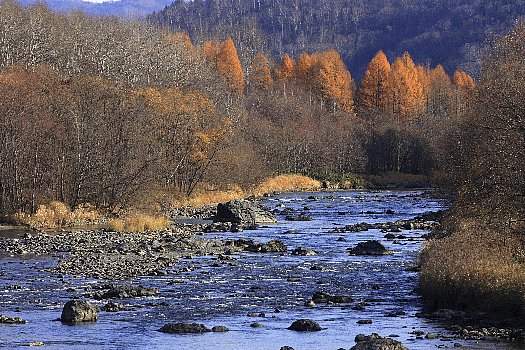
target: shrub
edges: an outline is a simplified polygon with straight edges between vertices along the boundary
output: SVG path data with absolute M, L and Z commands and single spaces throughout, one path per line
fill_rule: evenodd
M 253 195 L 259 196 L 276 191 L 278 192 L 301 191 L 313 191 L 321 189 L 321 182 L 306 176 L 294 174 L 288 174 L 286 175 L 280 175 L 266 180 L 256 187 L 253 191 Z
M 525 316 L 525 255 L 523 242 L 516 235 L 500 233 L 470 226 L 450 236 L 428 242 L 422 251 L 421 260 L 420 287 L 427 304 L 431 309 L 446 308 L 473 309 L 501 316 Z
M 147 231 L 158 231 L 167 228 L 169 224 L 169 220 L 166 216 L 160 215 L 155 216 L 143 214 L 132 214 L 122 219 L 118 219 L 112 220 L 108 222 L 108 227 L 113 230 L 118 232 L 135 233 Z

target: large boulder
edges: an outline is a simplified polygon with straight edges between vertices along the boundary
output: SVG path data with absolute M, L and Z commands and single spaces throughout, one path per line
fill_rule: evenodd
M 163 327 L 159 329 L 159 332 L 174 334 L 195 334 L 200 333 L 211 332 L 211 330 L 202 324 L 193 323 L 189 322 L 180 322 L 174 323 L 164 325 Z
M 66 302 L 63 308 L 61 316 L 61 322 L 66 323 L 72 324 L 86 322 L 95 322 L 98 317 L 98 308 L 94 305 L 87 301 L 83 300 L 73 300 Z
M 255 203 L 247 200 L 233 200 L 228 202 L 218 204 L 217 209 L 217 213 L 214 218 L 214 222 L 230 222 L 245 226 L 251 226 L 261 224 L 275 223 L 277 221 L 271 213 Z
M 357 344 L 349 350 L 408 350 L 403 344 L 390 338 L 383 338 L 375 333 L 370 334 L 372 335 L 366 336 L 362 334 L 356 336 L 355 340 Z
M 369 240 L 371 241 L 362 242 L 358 243 L 354 248 L 349 249 L 349 253 L 352 255 L 383 255 L 394 254 L 391 250 L 386 249 L 379 241 L 375 240 Z
M 318 323 L 312 320 L 308 319 L 301 319 L 294 321 L 288 329 L 291 330 L 302 332 L 304 332 L 321 331 L 322 329 Z

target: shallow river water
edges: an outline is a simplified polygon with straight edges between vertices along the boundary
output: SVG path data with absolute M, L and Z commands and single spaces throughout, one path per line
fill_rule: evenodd
M 85 287 L 102 283 L 96 280 L 54 275 L 47 271 L 57 263 L 57 257 L 35 258 L 1 258 L 0 263 L 0 314 L 21 317 L 30 321 L 24 325 L 0 325 L 0 348 L 14 349 L 25 348 L 32 342 L 44 342 L 44 349 L 133 349 L 272 350 L 288 344 L 296 350 L 333 350 L 353 347 L 355 334 L 376 332 L 383 336 L 395 335 L 410 349 L 453 348 L 456 342 L 468 349 L 511 349 L 510 345 L 503 343 L 478 343 L 471 341 L 418 339 L 411 333 L 415 330 L 450 335 L 442 325 L 414 316 L 421 311 L 422 301 L 414 290 L 417 286 L 417 273 L 408 271 L 414 266 L 426 232 L 414 230 L 402 232 L 409 238 L 396 244 L 383 238 L 384 234 L 377 229 L 356 233 L 331 233 L 335 228 L 360 222 L 385 222 L 412 218 L 420 214 L 441 209 L 443 203 L 423 195 L 422 191 L 340 192 L 314 194 L 316 199 L 308 198 L 313 194 L 284 194 L 266 199 L 262 203 L 272 208 L 302 210 L 306 205 L 313 221 L 291 222 L 278 215 L 279 223 L 253 231 L 208 235 L 219 238 L 248 238 L 263 242 L 273 239 L 280 239 L 291 249 L 302 246 L 316 250 L 319 254 L 300 258 L 289 254 L 244 254 L 237 256 L 233 266 L 217 264 L 213 257 L 201 257 L 182 261 L 164 276 L 139 278 L 124 282 L 159 288 L 160 293 L 157 297 L 117 300 L 134 309 L 115 313 L 101 312 L 97 323 L 69 326 L 56 321 L 65 302 L 75 296 L 82 296 Z M 226 333 L 208 333 L 201 335 L 168 335 L 156 331 L 166 322 L 194 321 L 208 326 L 225 325 L 231 330 Z M 376 238 L 393 251 L 394 255 L 375 257 L 349 256 L 346 250 L 359 242 Z M 357 303 L 336 306 L 318 305 L 314 307 L 303 306 L 315 291 L 352 296 Z M 299 333 L 285 329 L 298 318 L 314 319 L 324 328 L 321 332 Z M 360 311 L 352 309 L 361 299 L 370 305 Z M 356 321 L 370 318 L 373 324 L 361 325 Z M 262 328 L 249 327 L 254 321 L 263 324 Z M 185 266 L 194 267 L 188 272 L 179 272 Z M 386 316 L 397 311 L 398 317 Z M 313 265 L 323 270 L 310 270 Z M 13 289 L 14 283 L 22 288 Z M 385 214 L 389 209 L 395 214 Z M 338 241 L 343 236 L 347 241 Z M 258 317 L 249 317 L 254 312 Z

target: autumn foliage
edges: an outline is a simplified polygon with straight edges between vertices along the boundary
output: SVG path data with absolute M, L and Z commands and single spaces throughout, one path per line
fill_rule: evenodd
M 257 89 L 265 91 L 269 90 L 273 82 L 273 80 L 267 58 L 262 52 L 258 52 L 255 56 L 252 62 L 249 77 L 249 81 L 250 85 L 253 89 Z
M 358 105 L 361 111 L 365 113 L 371 110 L 381 113 L 385 113 L 388 109 L 388 103 L 391 91 L 391 67 L 385 54 L 380 50 L 371 61 L 361 81 L 358 96 Z
M 61 15 L 52 13 L 41 4 L 24 9 L 10 1 L 0 2 L 0 72 L 0 162 L 0 211 L 4 216 L 17 212 L 36 213 L 41 205 L 59 200 L 73 211 L 84 203 L 117 212 L 151 193 L 173 193 L 191 198 L 202 188 L 212 188 L 218 193 L 240 185 L 242 192 L 274 174 L 298 173 L 327 177 L 357 173 L 404 172 L 429 175 L 432 170 L 435 150 L 439 147 L 437 138 L 451 118 L 460 118 L 475 100 L 476 84 L 466 72 L 456 72 L 452 80 L 441 66 L 433 68 L 415 64 L 408 52 L 390 62 L 382 51 L 374 55 L 358 87 L 337 50 L 303 52 L 294 57 L 286 53 L 277 61 L 267 52 L 251 52 L 235 43 L 230 36 L 200 42 L 182 32 L 169 33 L 140 23 L 94 19 L 81 14 Z M 19 44 L 31 41 L 31 46 Z

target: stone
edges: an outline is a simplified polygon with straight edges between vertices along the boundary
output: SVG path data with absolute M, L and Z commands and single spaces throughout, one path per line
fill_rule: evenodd
M 229 330 L 230 329 L 225 326 L 215 326 L 211 328 L 212 332 L 220 333 L 221 332 L 228 332 Z
M 130 310 L 123 305 L 110 301 L 101 308 L 102 311 L 108 312 L 112 312 L 125 311 Z
M 349 253 L 352 255 L 386 255 L 393 254 L 391 250 L 386 249 L 379 241 L 375 240 L 371 240 L 369 241 L 361 242 L 357 244 L 354 248 L 349 249 Z
M 263 328 L 264 326 L 263 324 L 256 322 L 253 323 L 252 324 L 251 322 L 250 327 L 255 328 Z
M 271 253 L 286 252 L 287 248 L 282 241 L 278 240 L 272 240 L 265 243 L 258 243 L 248 240 L 244 246 L 244 250 L 249 252 L 260 253 Z
M 245 225 L 253 225 L 273 223 L 277 222 L 275 218 L 271 213 L 255 203 L 247 200 L 234 200 L 224 203 L 219 203 L 217 207 L 217 213 L 213 220 L 216 222 L 231 222 L 235 224 Z
M 42 342 L 36 341 L 38 342 L 31 342 L 27 345 L 31 347 L 43 346 L 46 345 Z
M 313 296 L 312 297 L 312 301 L 315 303 L 331 303 L 335 304 L 350 303 L 354 301 L 352 297 L 348 296 L 340 295 L 332 295 L 322 292 L 317 291 L 319 292 L 314 292 Z
M 290 221 L 310 221 L 312 220 L 312 216 L 302 213 L 303 214 L 293 215 L 287 215 L 285 218 L 285 220 Z
M 172 334 L 196 334 L 200 333 L 211 332 L 211 330 L 202 324 L 200 324 L 189 322 L 180 322 L 174 323 L 166 324 L 157 331 Z
M 365 325 L 363 324 L 370 324 L 374 323 L 371 321 L 373 320 L 367 319 L 363 320 L 359 320 L 358 319 L 357 324 Z
M 291 330 L 302 332 L 304 332 L 321 331 L 322 329 L 318 323 L 312 320 L 308 319 L 301 319 L 294 321 L 288 329 Z
M 370 334 L 372 335 L 367 336 L 360 334 L 356 336 L 355 341 L 357 344 L 349 350 L 408 350 L 403 344 L 390 338 L 383 338 L 375 333 Z
M 20 318 L 18 317 L 11 317 L 3 315 L 0 315 L 0 324 L 24 324 L 28 323 L 28 321 Z
M 95 322 L 98 317 L 98 309 L 96 306 L 85 300 L 73 300 L 66 302 L 63 308 L 60 320 L 64 323 L 72 324 L 86 322 Z
M 291 252 L 292 255 L 297 256 L 312 256 L 317 254 L 317 252 L 311 249 L 309 249 L 301 246 L 299 247 L 298 247 Z
M 146 288 L 142 286 L 134 287 L 130 285 L 122 286 L 109 285 L 101 286 L 102 291 L 98 291 L 91 294 L 91 297 L 96 300 L 113 299 L 120 299 L 140 297 L 149 296 L 153 296 L 159 294 L 158 289 L 154 288 Z

